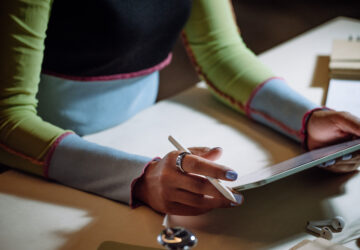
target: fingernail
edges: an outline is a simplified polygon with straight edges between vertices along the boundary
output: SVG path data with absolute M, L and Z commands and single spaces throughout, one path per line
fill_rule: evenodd
M 342 158 L 342 160 L 350 160 L 352 158 L 352 154 L 347 154 L 348 155 L 344 155 Z
M 237 203 L 233 203 L 232 201 L 231 206 L 236 206 L 240 205 L 243 201 L 243 196 L 239 194 L 234 194 L 235 200 L 236 198 Z
M 226 172 L 226 175 L 225 175 L 227 179 L 232 180 L 236 180 L 238 176 L 238 174 L 234 171 L 230 170 Z
M 211 148 L 210 151 L 215 150 L 222 150 L 222 148 L 220 147 L 213 147 L 215 148 Z
M 333 165 L 337 162 L 336 161 L 335 159 L 328 161 L 319 165 L 319 167 L 325 168 Z

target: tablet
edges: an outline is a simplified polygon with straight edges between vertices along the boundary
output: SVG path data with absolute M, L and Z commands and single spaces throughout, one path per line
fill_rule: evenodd
M 290 159 L 243 176 L 240 176 L 232 188 L 237 191 L 241 191 L 253 188 L 259 187 L 302 171 L 329 161 L 358 151 L 360 152 L 360 139 L 350 141 L 314 150 L 307 152 L 296 157 Z

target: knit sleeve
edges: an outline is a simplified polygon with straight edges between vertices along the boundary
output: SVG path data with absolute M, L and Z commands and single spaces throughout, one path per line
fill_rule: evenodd
M 189 55 L 193 62 L 199 75 L 205 80 L 210 91 L 223 103 L 257 121 L 267 125 L 280 132 L 298 141 L 303 141 L 303 121 L 306 113 L 317 106 L 291 89 L 285 80 L 275 74 L 254 55 L 252 51 L 248 49 L 242 39 L 234 17 L 231 1 L 227 0 L 194 0 L 191 14 L 183 33 L 183 39 Z
M 133 196 L 132 190 L 138 178 L 143 174 L 144 170 L 151 158 L 130 154 L 117 150 L 88 142 L 70 131 L 66 131 L 42 120 L 36 113 L 37 101 L 36 97 L 39 82 L 44 49 L 44 42 L 51 6 L 51 0 L 10 0 L 1 2 L 0 7 L 1 12 L 0 23 L 4 26 L 0 31 L 1 42 L 0 49 L 0 105 L 0 163 L 29 172 L 47 177 L 66 185 L 112 199 L 134 205 L 136 201 Z
M 0 49 L 0 155 L 1 163 L 27 171 L 39 175 L 43 174 L 47 156 L 52 145 L 65 131 L 44 121 L 37 115 L 36 108 L 37 104 L 36 95 L 38 87 L 44 48 L 44 42 L 52 1 L 50 0 L 13 0 L 9 1 L 1 1 L 0 8 L 0 23 L 3 25 L 0 31 L 1 42 Z

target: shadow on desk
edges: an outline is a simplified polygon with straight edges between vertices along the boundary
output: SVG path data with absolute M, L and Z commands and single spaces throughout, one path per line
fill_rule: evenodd
M 145 207 L 140 207 L 136 209 L 130 209 L 128 205 L 123 204 L 48 181 L 42 178 L 11 170 L 1 175 L 0 188 L 0 205 L 2 212 L 7 213 L 7 217 L 1 217 L 1 225 L 13 225 L 8 232 L 16 231 L 10 234 L 9 244 L 24 233 L 26 236 L 24 241 L 28 244 L 33 240 L 29 249 L 54 249 L 58 250 L 73 249 L 96 249 L 102 242 L 107 241 L 121 242 L 133 245 L 144 245 L 157 247 L 156 236 L 162 229 L 161 222 L 162 216 Z M 138 237 L 140 230 L 143 237 Z M 0 245 L 6 246 L 6 241 Z M 35 248 L 37 243 L 40 248 Z M 20 245 L 24 243 L 20 240 Z
M 310 220 L 318 220 L 334 216 L 335 212 L 331 203 L 332 199 L 346 193 L 345 187 L 347 182 L 358 174 L 335 175 L 319 169 L 313 168 L 256 189 L 244 191 L 245 202 L 241 206 L 231 209 L 219 209 L 204 215 L 192 217 L 171 216 L 170 223 L 174 225 L 183 226 L 193 231 L 199 237 L 199 244 L 197 249 L 219 249 L 226 240 L 226 249 L 238 249 L 241 245 L 244 249 L 255 248 L 268 248 L 273 245 L 288 241 L 304 233 L 306 222 Z M 0 194 L 7 194 L 13 197 L 19 197 L 19 202 L 15 199 L 14 205 L 28 205 L 32 208 L 11 211 L 14 215 L 18 214 L 22 218 L 36 217 L 49 227 L 41 237 L 55 237 L 64 243 L 56 249 L 94 249 L 94 245 L 100 246 L 102 242 L 120 242 L 135 245 L 158 247 L 156 237 L 162 228 L 161 224 L 162 216 L 145 207 L 141 207 L 134 210 L 125 205 L 93 195 L 82 192 L 35 177 L 13 171 L 9 171 L 2 174 L 0 185 Z M 270 162 L 275 163 L 285 160 L 301 152 L 299 145 L 279 134 L 259 124 L 253 122 L 216 101 L 205 88 L 197 88 L 184 95 L 171 99 L 172 102 L 183 105 L 188 102 L 188 107 L 207 115 L 212 115 L 216 121 L 232 128 L 256 143 L 268 152 Z M 64 226 L 52 226 L 62 220 L 62 215 L 65 220 Z M 72 230 L 67 229 L 68 224 L 72 226 Z M 68 222 L 73 218 L 76 223 Z M 246 149 L 239 149 L 244 151 L 246 156 Z M 54 216 L 61 217 L 54 220 Z M 141 231 L 141 238 L 137 237 Z
M 318 220 L 335 216 L 330 200 L 345 193 L 344 184 L 351 178 L 357 175 L 357 173 L 342 175 L 333 174 L 317 168 L 314 168 L 265 186 L 251 190 L 244 191 L 245 202 L 242 206 L 232 209 L 225 210 L 219 209 L 208 214 L 196 217 L 189 217 L 171 216 L 171 223 L 215 235 L 224 235 L 236 237 L 244 242 L 257 242 L 259 247 L 269 246 L 289 239 L 305 232 L 306 222 L 310 220 Z M 179 104 L 211 117 L 227 127 L 231 127 L 254 142 L 266 152 L 270 163 L 275 164 L 295 156 L 302 152 L 300 145 L 264 126 L 256 123 L 223 105 L 219 105 L 218 101 L 211 95 L 207 89 L 198 87 L 170 100 L 174 103 Z M 241 161 L 243 165 L 252 160 L 247 158 Z M 201 246 L 201 238 L 198 245 Z
M 358 173 L 343 175 L 335 175 L 319 169 L 311 169 L 306 171 L 259 188 L 243 192 L 245 199 L 245 203 L 239 207 L 231 209 L 219 209 L 204 215 L 193 217 L 171 216 L 170 224 L 183 226 L 193 231 L 199 238 L 199 244 L 197 249 L 218 249 L 224 240 L 231 240 L 227 244 L 227 249 L 236 249 L 239 244 L 246 249 L 253 247 L 267 247 L 284 242 L 303 233 L 306 221 L 331 217 L 335 215 L 329 200 L 346 192 L 344 184 Z M 27 227 L 31 230 L 38 230 L 37 227 L 44 227 L 40 233 L 43 237 L 56 238 L 64 243 L 55 249 L 94 249 L 94 245 L 98 246 L 105 241 L 121 242 L 133 245 L 140 245 L 157 247 L 156 236 L 162 230 L 161 223 L 162 217 L 146 207 L 141 207 L 133 210 L 126 206 L 94 195 L 88 194 L 63 186 L 13 171 L 5 173 L 0 184 L 0 193 L 17 197 L 21 202 L 13 204 L 12 216 L 21 216 L 21 227 Z M 16 204 L 27 207 L 19 209 Z
M 191 217 L 171 216 L 171 224 L 182 226 L 200 231 L 204 231 L 214 235 L 225 235 L 237 237 L 247 242 L 255 242 L 259 243 L 259 247 L 272 245 L 288 239 L 305 232 L 306 222 L 310 220 L 317 220 L 326 218 L 330 218 L 336 215 L 328 199 L 334 198 L 344 193 L 344 184 L 351 178 L 358 174 L 358 172 L 344 175 L 338 175 L 315 168 L 297 174 L 262 187 L 242 192 L 244 196 L 245 200 L 244 204 L 236 208 L 230 209 L 220 209 L 207 214 L 195 217 Z

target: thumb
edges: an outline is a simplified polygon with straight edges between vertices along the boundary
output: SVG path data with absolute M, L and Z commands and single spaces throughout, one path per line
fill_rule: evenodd
M 188 149 L 192 152 L 192 154 L 199 156 L 208 160 L 214 161 L 220 158 L 222 154 L 222 150 L 223 151 L 221 147 L 216 147 L 212 148 L 206 147 L 193 147 Z

